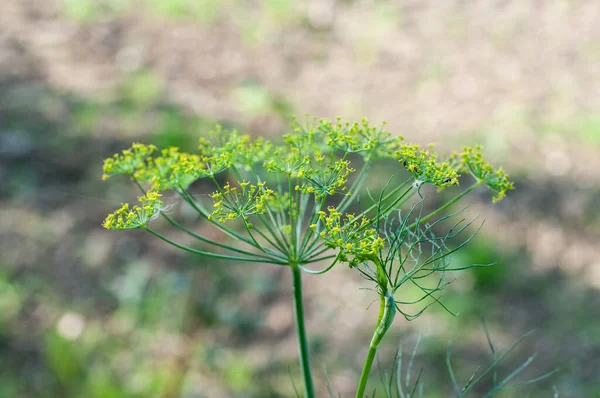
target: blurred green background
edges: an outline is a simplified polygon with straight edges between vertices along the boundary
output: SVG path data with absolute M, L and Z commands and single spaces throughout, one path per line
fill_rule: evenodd
M 193 150 L 197 139 L 217 122 L 255 135 L 274 136 L 286 131 L 291 115 L 387 121 L 390 130 L 418 143 L 436 142 L 442 150 L 482 142 L 487 156 L 510 171 L 518 188 L 493 207 L 486 191 L 469 199 L 471 213 L 487 218 L 482 233 L 453 260 L 460 264 L 497 262 L 496 266 L 462 274 L 443 298 L 458 319 L 435 307 L 413 323 L 398 320 L 378 353 L 382 370 L 389 369 L 398 345 L 410 356 L 418 334 L 424 335 L 414 367 L 425 366 L 426 397 L 450 397 L 450 381 L 442 365 L 448 342 L 452 340 L 457 376 L 462 380 L 490 358 L 479 318 L 484 316 L 498 348 L 506 347 L 526 331 L 536 331 L 507 361 L 513 367 L 536 351 L 539 356 L 524 376 L 534 377 L 559 366 L 561 372 L 533 389 L 533 396 L 550 397 L 554 385 L 562 397 L 600 397 L 600 62 L 600 5 L 596 0 L 560 1 L 505 1 L 211 0 L 2 0 L 0 16 L 0 397 L 293 397 L 292 381 L 299 382 L 289 274 L 285 268 L 226 263 L 185 255 L 140 232 L 105 232 L 99 225 L 107 213 L 138 194 L 125 178 L 101 182 L 102 159 L 136 141 Z M 335 392 L 351 397 L 377 315 L 361 277 L 341 267 L 322 277 L 305 276 L 305 300 L 316 384 L 324 395 L 325 366 Z M 178 215 L 208 235 L 216 233 L 182 209 Z

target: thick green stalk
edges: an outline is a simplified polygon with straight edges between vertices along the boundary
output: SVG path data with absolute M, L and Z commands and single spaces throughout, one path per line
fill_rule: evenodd
M 380 297 L 380 309 L 376 328 L 370 344 L 368 353 L 363 368 L 357 389 L 356 398 L 364 398 L 367 384 L 372 366 L 377 350 L 379 344 L 392 323 L 396 313 L 395 302 L 392 293 L 388 290 Z
M 299 356 L 304 385 L 304 398 L 314 398 L 315 395 L 310 366 L 309 353 L 305 328 L 302 295 L 301 270 L 297 265 L 291 264 L 294 290 L 294 301 L 297 332 L 299 351 Z

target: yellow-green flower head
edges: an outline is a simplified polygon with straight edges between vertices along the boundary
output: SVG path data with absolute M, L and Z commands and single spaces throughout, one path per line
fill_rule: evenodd
M 268 172 L 275 173 L 282 173 L 286 174 L 291 178 L 300 178 L 305 174 L 306 169 L 310 167 L 311 160 L 310 156 L 301 154 L 301 150 L 295 147 L 281 146 L 276 146 L 271 154 L 264 163 L 263 166 Z
M 247 170 L 251 170 L 257 163 L 264 162 L 266 154 L 270 153 L 273 145 L 268 141 L 261 138 L 254 140 L 248 135 L 242 135 L 236 130 L 223 129 L 219 124 L 215 129 L 209 133 L 209 138 L 199 138 L 199 150 L 202 157 L 214 157 L 227 156 L 231 164 L 239 168 Z
M 350 123 L 341 124 L 339 117 L 336 123 L 334 124 L 327 120 L 321 120 L 319 128 L 327 133 L 328 139 L 328 144 L 331 148 L 348 153 L 359 153 L 365 157 L 369 156 L 376 158 L 392 158 L 394 154 L 400 147 L 403 137 L 399 136 L 394 136 L 389 132 L 385 130 L 385 122 L 379 127 L 370 126 L 366 118 L 361 119 L 361 123 L 348 124 Z
M 293 132 L 283 136 L 284 140 L 290 147 L 298 149 L 299 153 L 302 155 L 321 155 L 332 151 L 327 144 L 327 133 L 321 129 L 314 119 L 312 123 L 306 122 L 305 124 L 301 124 L 296 118 L 291 125 Z
M 161 200 L 159 199 L 161 195 L 155 192 L 148 192 L 147 194 L 139 198 L 141 205 L 136 205 L 132 207 L 128 204 L 123 204 L 122 207 L 107 216 L 103 223 L 103 227 L 110 230 L 123 230 L 130 229 L 145 228 L 148 222 L 157 217 L 163 204 Z
M 233 187 L 228 183 L 218 192 L 213 193 L 211 196 L 213 200 L 213 211 L 208 218 L 220 222 L 241 218 L 246 222 L 248 216 L 258 214 L 265 214 L 267 203 L 274 194 L 272 190 L 265 187 L 265 183 L 259 183 L 256 185 L 243 181 L 239 183 L 239 187 Z
M 216 125 L 214 130 L 211 130 L 208 135 L 208 139 L 203 137 L 199 138 L 199 144 L 198 148 L 202 156 L 211 156 L 226 152 L 231 152 L 241 144 L 250 140 L 250 137 L 246 135 L 241 135 L 237 130 L 233 129 L 234 130 L 225 129 L 220 125 Z
M 148 166 L 145 174 L 145 178 L 139 178 L 143 182 L 152 182 L 152 190 L 161 191 L 172 189 L 185 189 L 192 183 L 199 178 L 212 177 L 230 167 L 231 163 L 231 154 L 222 154 L 210 156 L 202 156 L 181 152 L 175 146 L 161 151 L 162 156 L 148 159 Z
M 506 191 L 514 189 L 514 184 L 509 180 L 509 176 L 501 167 L 495 170 L 490 164 L 485 161 L 481 152 L 482 146 L 465 147 L 460 155 L 455 155 L 455 159 L 460 161 L 459 165 L 460 169 L 470 173 L 480 183 L 485 184 L 493 195 L 493 202 L 495 203 L 505 197 Z
M 161 150 L 161 156 L 155 157 L 151 157 L 147 159 L 147 166 L 143 174 L 141 172 L 138 176 L 139 182 L 151 182 L 153 191 L 164 191 L 170 189 L 187 188 L 196 178 L 194 170 L 203 166 L 203 164 L 198 156 L 180 152 L 176 146 Z
M 352 267 L 369 260 L 378 255 L 379 251 L 384 248 L 385 241 L 379 236 L 375 230 L 367 227 L 372 221 L 364 217 L 359 220 L 352 214 L 343 214 L 333 207 L 329 207 L 327 212 L 323 211 L 319 212 L 319 221 L 323 229 L 319 232 L 317 231 L 318 225 L 314 224 L 310 226 L 325 242 L 328 247 L 339 251 L 338 258 L 341 261 L 346 262 Z
M 212 177 L 228 169 L 233 165 L 231 160 L 233 155 L 232 153 L 222 153 L 211 156 L 201 157 L 202 167 L 196 169 L 194 174 L 197 178 Z
M 240 169 L 248 171 L 252 170 L 258 164 L 264 163 L 266 159 L 270 157 L 274 150 L 274 145 L 269 141 L 263 138 L 259 138 L 252 141 L 242 142 L 236 146 L 232 153 L 232 163 Z
M 437 162 L 438 155 L 430 149 L 423 149 L 418 145 L 402 145 L 399 151 L 395 153 L 400 162 L 413 176 L 419 182 L 432 184 L 440 187 L 444 187 L 454 185 L 458 185 L 458 179 L 459 175 L 455 167 L 449 162 Z
M 346 160 L 336 160 L 325 161 L 325 156 L 318 156 L 313 159 L 317 166 L 307 168 L 300 176 L 306 183 L 296 186 L 296 189 L 304 193 L 314 194 L 316 199 L 319 199 L 339 193 L 345 193 L 346 189 L 347 176 L 355 170 L 349 167 L 350 162 Z
M 278 173 L 284 173 L 293 178 L 304 178 L 308 176 L 329 175 L 337 181 L 338 177 L 345 178 L 348 167 L 338 163 L 330 170 L 324 170 L 322 160 L 326 159 L 330 164 L 334 164 L 338 158 L 333 154 L 337 149 L 346 152 L 354 152 L 369 151 L 373 153 L 382 154 L 383 148 L 392 148 L 392 142 L 397 142 L 396 138 L 390 139 L 386 132 L 368 127 L 366 121 L 361 125 L 355 124 L 353 128 L 349 125 L 333 124 L 326 120 L 322 120 L 317 123 L 302 125 L 296 121 L 293 127 L 293 133 L 282 136 L 287 145 L 269 148 L 271 151 L 264 152 L 265 158 L 264 166 L 269 172 Z M 313 188 L 318 190 L 323 185 L 327 185 L 328 189 L 321 189 L 321 195 L 331 195 L 330 190 L 337 190 L 342 184 L 330 186 L 332 182 L 318 181 Z M 306 181 L 310 183 L 300 188 L 309 189 L 311 184 L 316 181 Z M 339 171 L 342 176 L 335 176 Z M 321 158 L 321 162 L 315 160 Z M 331 170 L 336 170 L 333 174 Z
M 112 157 L 104 160 L 103 173 L 102 179 L 105 180 L 113 176 L 123 174 L 133 176 L 137 173 L 142 172 L 146 164 L 146 158 L 158 149 L 153 145 L 146 145 L 138 143 L 134 143 L 130 149 L 123 150 L 121 154 L 116 154 Z

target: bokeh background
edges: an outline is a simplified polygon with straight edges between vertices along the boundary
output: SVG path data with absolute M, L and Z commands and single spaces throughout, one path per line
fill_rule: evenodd
M 554 386 L 562 397 L 600 397 L 600 389 L 600 49 L 600 3 L 595 0 L 557 1 L 285 0 L 1 0 L 0 11 L 0 397 L 293 397 L 292 380 L 299 382 L 290 285 L 287 269 L 220 262 L 184 255 L 141 232 L 105 232 L 99 224 L 107 213 L 138 194 L 125 178 L 101 182 L 102 159 L 136 141 L 193 150 L 197 139 L 217 122 L 254 135 L 276 136 L 286 131 L 292 115 L 387 121 L 389 130 L 417 143 L 435 142 L 443 150 L 481 142 L 488 157 L 509 170 L 517 186 L 503 202 L 492 206 L 485 190 L 469 199 L 470 211 L 487 219 L 481 234 L 454 259 L 459 263 L 498 262 L 496 266 L 462 274 L 444 298 L 449 308 L 461 314 L 456 318 L 435 306 L 413 323 L 398 319 L 378 353 L 382 371 L 389 370 L 398 345 L 409 356 L 419 335 L 423 336 L 414 367 L 423 366 L 427 397 L 452 397 L 443 361 L 450 340 L 459 377 L 464 381 L 473 370 L 491 360 L 479 317 L 485 317 L 497 348 L 505 348 L 527 331 L 536 330 L 507 360 L 513 368 L 536 352 L 538 356 L 524 376 L 534 377 L 559 366 L 561 372 L 532 389 L 535 397 L 552 397 Z M 341 267 L 322 277 L 305 277 L 305 299 L 315 379 L 323 397 L 326 367 L 334 391 L 351 397 L 378 310 L 369 306 L 374 298 L 359 275 Z M 199 222 L 198 228 L 209 234 L 216 233 Z

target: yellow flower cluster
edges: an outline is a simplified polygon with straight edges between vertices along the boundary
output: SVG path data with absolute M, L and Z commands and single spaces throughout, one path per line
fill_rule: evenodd
M 198 156 L 180 152 L 177 147 L 171 147 L 161 151 L 161 156 L 152 158 L 148 158 L 146 168 L 140 176 L 140 181 L 145 182 L 151 182 L 153 190 L 159 191 L 163 191 L 180 187 L 185 188 L 196 179 L 194 170 L 202 168 L 203 164 Z
M 438 162 L 438 157 L 437 153 L 433 152 L 431 147 L 428 149 L 423 149 L 418 145 L 402 145 L 396 156 L 400 162 L 412 175 L 418 181 L 435 185 L 439 187 L 444 187 L 452 185 L 458 185 L 458 174 L 456 169 L 448 162 Z
M 460 162 L 460 168 L 464 171 L 471 173 L 478 182 L 486 185 L 492 194 L 494 203 L 504 198 L 507 191 L 515 188 L 514 184 L 509 180 L 509 176 L 501 167 L 495 170 L 489 163 L 485 161 L 481 152 L 482 146 L 464 147 L 462 153 L 454 156 L 459 158 Z
M 158 149 L 154 146 L 134 143 L 132 148 L 123 151 L 104 161 L 104 172 L 103 179 L 120 174 L 125 174 L 134 177 L 141 183 L 150 183 L 153 191 L 164 191 L 170 189 L 186 188 L 198 178 L 211 177 L 225 170 L 231 166 L 231 160 L 234 152 L 220 151 L 211 155 L 198 155 L 181 152 L 176 146 L 161 150 L 159 156 L 151 156 Z
M 110 230 L 123 230 L 130 229 L 145 228 L 148 222 L 157 216 L 163 203 L 160 199 L 161 194 L 154 192 L 148 192 L 147 194 L 139 198 L 141 206 L 136 205 L 131 208 L 129 204 L 123 204 L 122 207 L 107 216 L 103 223 L 103 227 Z
M 233 187 L 228 183 L 224 186 L 220 192 L 213 193 L 210 197 L 214 200 L 213 207 L 213 211 L 208 218 L 222 222 L 238 218 L 242 218 L 246 221 L 249 215 L 266 213 L 266 207 L 268 202 L 274 193 L 271 189 L 266 188 L 264 182 L 259 182 L 256 186 L 244 181 L 239 183 L 240 189 Z
M 138 143 L 133 143 L 130 149 L 123 150 L 121 154 L 116 154 L 112 157 L 104 160 L 103 173 L 102 179 L 105 180 L 113 176 L 123 174 L 133 176 L 141 171 L 145 168 L 146 158 L 154 152 L 158 148 L 153 145 L 146 145 Z
M 341 193 L 346 191 L 345 185 L 347 181 L 347 175 L 355 170 L 349 167 L 350 162 L 346 160 L 340 160 L 329 162 L 324 162 L 325 155 L 314 158 L 317 167 L 312 167 L 302 171 L 301 177 L 306 183 L 296 186 L 295 189 L 304 193 L 314 194 L 316 199 L 320 199 L 337 193 Z
M 182 152 L 176 147 L 171 147 L 161 151 L 162 156 L 153 158 L 148 157 L 146 168 L 138 174 L 140 181 L 145 182 L 151 182 L 153 190 L 160 191 L 164 191 L 170 189 L 185 189 L 196 180 L 200 178 L 211 177 L 227 169 L 231 164 L 231 155 L 223 153 L 211 156 L 201 156 Z
M 403 137 L 399 136 L 394 136 L 389 132 L 384 130 L 385 122 L 378 128 L 370 126 L 366 118 L 362 118 L 360 123 L 350 123 L 341 124 L 339 118 L 335 124 L 327 120 L 320 120 L 319 128 L 327 133 L 328 141 L 328 145 L 334 149 L 349 153 L 360 153 L 364 156 L 372 156 L 378 158 L 392 158 L 394 154 L 400 147 Z
M 320 123 L 316 123 L 316 119 L 311 123 L 301 124 L 298 120 L 294 119 L 294 123 L 292 125 L 293 133 L 284 135 L 283 139 L 290 147 L 299 149 L 303 155 L 309 155 L 313 156 L 320 155 L 331 152 L 331 147 L 327 145 L 326 139 L 327 137 L 327 132 L 322 129 Z
M 215 129 L 209 133 L 210 139 L 200 138 L 198 148 L 202 157 L 213 159 L 215 162 L 220 159 L 227 158 L 229 164 L 248 171 L 252 170 L 257 163 L 263 162 L 273 151 L 273 145 L 267 140 L 260 138 L 254 140 L 248 135 L 242 135 L 236 130 L 223 129 L 221 125 L 217 125 Z
M 282 173 L 286 174 L 291 178 L 303 178 L 306 168 L 310 167 L 311 159 L 308 155 L 303 155 L 300 149 L 296 147 L 289 147 L 281 146 L 275 148 L 269 156 L 268 160 L 264 162 L 263 166 L 268 172 L 277 173 Z
M 250 141 L 250 137 L 247 135 L 240 135 L 238 131 L 234 129 L 233 130 L 225 129 L 220 125 L 216 125 L 214 130 L 210 131 L 208 139 L 203 137 L 199 138 L 198 143 L 198 149 L 203 156 L 210 156 L 225 152 L 230 152 Z
M 343 262 L 347 262 L 352 268 L 362 262 L 367 261 L 377 255 L 384 247 L 385 243 L 384 239 L 380 237 L 374 229 L 366 227 L 370 224 L 370 220 L 364 217 L 359 220 L 352 214 L 348 214 L 344 215 L 333 207 L 329 207 L 327 212 L 323 211 L 319 211 L 319 219 L 324 227 L 324 231 L 318 232 L 319 236 L 323 239 L 328 247 L 339 250 L 338 259 Z M 312 224 L 310 228 L 317 233 L 318 224 Z

